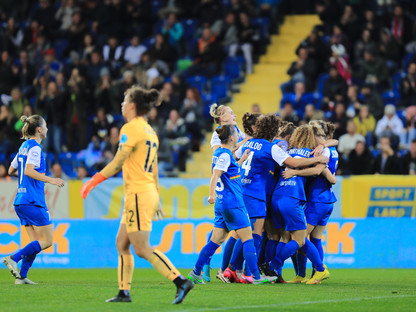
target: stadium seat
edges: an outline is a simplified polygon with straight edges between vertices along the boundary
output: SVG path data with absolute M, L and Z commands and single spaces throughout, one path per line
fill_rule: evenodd
M 159 10 L 163 7 L 163 2 L 165 1 L 159 0 L 152 0 L 151 3 L 152 17 L 157 18 Z
M 4 164 L 6 160 L 6 155 L 4 153 L 0 153 L 0 164 Z
M 68 46 L 69 45 L 69 41 L 65 39 L 60 39 L 54 42 L 54 47 L 56 58 L 59 60 L 63 60 L 64 58 L 63 54 L 65 50 Z
M 183 38 L 186 42 L 190 40 L 194 39 L 196 31 L 198 27 L 198 20 L 194 19 L 186 19 L 181 21 L 182 24 L 184 29 Z
M 327 73 L 322 73 L 318 78 L 318 84 L 317 88 L 318 92 L 319 93 L 322 98 L 323 96 L 323 95 L 325 84 L 329 77 L 329 74 Z
M 257 17 L 259 18 L 255 18 L 251 19 L 251 24 L 258 27 L 260 32 L 260 37 L 263 39 L 268 37 L 268 31 L 270 22 L 267 18 L 261 17 Z
M 399 72 L 394 75 L 392 80 L 393 84 L 392 88 L 394 94 L 397 99 L 400 99 L 400 84 L 401 80 L 407 75 L 403 72 Z
M 232 81 L 231 77 L 224 75 L 217 75 L 219 76 L 214 76 L 211 81 L 212 83 L 221 82 L 227 84 L 227 87 L 230 88 L 231 86 Z
M 395 97 L 395 93 L 392 91 L 386 91 L 382 93 L 382 96 L 386 106 L 388 104 L 392 104 L 396 106 L 397 106 L 397 98 Z
M 228 90 L 228 86 L 226 82 L 216 81 L 215 83 L 213 80 L 211 88 L 211 93 L 217 95 L 219 99 L 226 97 L 227 97 Z
M 204 105 L 203 116 L 205 118 L 209 118 L 211 117 L 209 113 L 210 106 L 215 103 L 218 103 L 218 99 L 219 100 L 217 95 L 212 93 L 203 93 L 202 96 L 203 101 Z
M 408 67 L 410 63 L 415 55 L 414 53 L 406 53 L 406 54 L 403 58 L 402 66 L 403 70 L 407 73 L 408 69 Z
M 225 75 L 226 75 L 233 79 L 236 79 L 241 77 L 241 67 L 239 62 L 237 58 L 233 57 L 228 57 L 224 62 L 224 71 Z
M 154 37 L 150 37 L 145 39 L 144 39 L 142 43 L 147 49 L 149 49 L 155 44 L 156 40 L 156 38 Z
M 58 162 L 61 166 L 63 171 L 70 177 L 72 178 L 77 176 L 76 169 L 78 164 L 77 159 L 77 153 L 73 152 L 69 152 L 65 153 L 60 153 L 58 157 Z
M 186 80 L 190 86 L 197 88 L 200 93 L 201 94 L 202 94 L 205 88 L 207 82 L 207 78 L 204 76 L 193 76 L 186 78 Z

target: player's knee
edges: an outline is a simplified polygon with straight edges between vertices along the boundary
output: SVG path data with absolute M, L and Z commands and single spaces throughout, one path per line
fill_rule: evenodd
M 148 259 L 152 253 L 152 249 L 150 248 L 146 248 L 146 246 L 134 246 L 135 253 L 141 258 L 146 259 Z
M 52 246 L 53 242 L 53 239 L 45 239 L 41 241 L 39 241 L 39 245 L 40 244 L 42 250 L 46 249 Z
M 300 248 L 304 246 L 305 244 L 305 238 L 301 239 L 296 239 L 297 244 L 298 242 L 299 248 Z

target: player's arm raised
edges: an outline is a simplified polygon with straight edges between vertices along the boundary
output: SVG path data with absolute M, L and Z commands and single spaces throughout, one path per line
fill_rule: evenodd
M 105 180 L 109 178 L 121 170 L 124 163 L 132 151 L 132 147 L 124 145 L 125 144 L 120 144 L 119 148 L 115 156 L 111 162 L 104 167 L 101 171 L 97 173 L 87 182 L 82 186 L 80 191 L 81 195 L 84 199 L 88 196 L 89 192 L 99 184 Z

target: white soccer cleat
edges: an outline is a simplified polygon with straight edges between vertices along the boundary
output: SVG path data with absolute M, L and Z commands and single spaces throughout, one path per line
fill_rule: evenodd
M 226 277 L 225 277 L 223 272 L 220 271 L 222 270 L 219 270 L 216 275 L 216 278 L 223 282 L 224 283 L 230 283 L 230 280 Z
M 253 277 L 253 284 L 269 284 L 275 282 L 277 280 L 277 276 L 261 276 L 260 279 L 254 279 Z
M 188 279 L 192 281 L 195 284 L 206 284 L 203 279 L 202 276 L 203 275 L 196 275 L 193 270 L 188 274 Z
M 21 278 L 21 276 L 19 272 L 17 267 L 17 263 L 12 259 L 12 256 L 7 256 L 3 258 L 3 262 L 8 268 L 13 276 L 17 278 Z
M 16 278 L 15 280 L 15 284 L 17 285 L 28 284 L 32 285 L 36 285 L 39 284 L 32 281 L 27 278 Z

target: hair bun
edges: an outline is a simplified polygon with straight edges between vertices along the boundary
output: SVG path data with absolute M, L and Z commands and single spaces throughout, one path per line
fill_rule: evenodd
M 26 123 L 28 119 L 28 117 L 24 115 L 20 117 L 20 120 L 22 123 Z
M 155 103 L 158 100 L 159 96 L 159 91 L 155 89 L 151 89 L 145 93 L 145 100 L 151 103 Z

